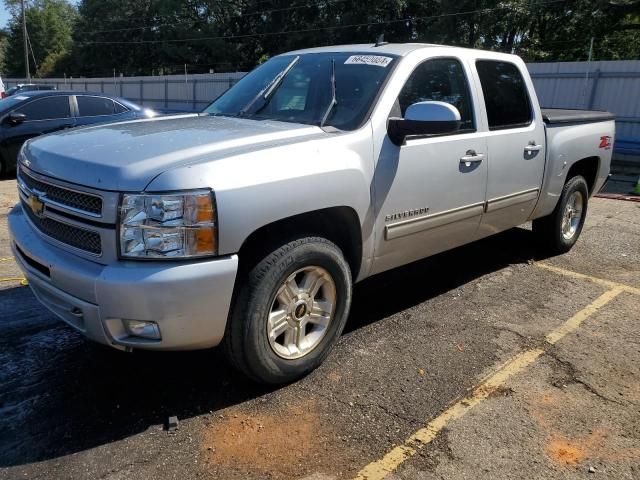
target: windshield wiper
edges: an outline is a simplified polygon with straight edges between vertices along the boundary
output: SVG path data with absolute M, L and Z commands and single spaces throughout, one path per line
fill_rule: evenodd
M 335 68 L 335 60 L 336 59 L 332 58 L 331 63 L 332 72 L 331 73 L 331 79 L 332 99 L 330 104 L 322 118 L 319 126 L 322 128 L 328 119 L 331 113 L 337 104 L 336 91 Z
M 286 68 L 276 75 L 270 83 L 266 86 L 240 111 L 238 115 L 241 116 L 245 115 L 253 106 L 258 100 L 263 99 L 264 103 L 256 110 L 255 114 L 267 105 L 268 100 L 278 87 L 292 68 L 296 65 L 300 58 L 300 56 L 296 56 L 288 65 Z

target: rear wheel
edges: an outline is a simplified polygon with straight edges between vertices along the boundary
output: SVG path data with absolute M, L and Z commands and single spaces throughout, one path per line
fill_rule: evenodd
M 252 267 L 240 283 L 224 342 L 224 350 L 231 363 L 252 379 L 265 383 L 277 384 L 290 382 L 305 375 L 317 367 L 327 356 L 342 332 L 347 318 L 351 301 L 351 277 L 349 268 L 340 249 L 330 241 L 317 237 L 306 237 L 286 243 L 265 256 Z
M 568 180 L 565 185 L 557 205 L 553 212 L 548 216 L 533 221 L 533 230 L 545 247 L 553 254 L 560 254 L 568 252 L 576 242 L 580 235 L 586 218 L 588 198 L 588 187 L 585 179 L 581 176 L 575 176 Z

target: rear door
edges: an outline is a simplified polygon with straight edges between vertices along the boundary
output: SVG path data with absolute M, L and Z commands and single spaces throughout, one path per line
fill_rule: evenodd
M 37 98 L 30 102 L 17 108 L 14 112 L 24 114 L 26 117 L 24 121 L 17 125 L 3 125 L 5 137 L 4 141 L 9 157 L 15 159 L 23 143 L 27 140 L 34 137 L 74 126 L 74 120 L 71 115 L 70 100 L 69 96 L 63 95 L 57 95 Z
M 378 210 L 376 222 L 376 249 L 372 274 L 472 241 L 476 234 L 483 211 L 487 177 L 486 146 L 486 132 L 480 127 L 475 107 L 475 90 L 470 87 L 468 68 L 461 58 L 451 57 L 427 59 L 415 66 L 398 95 L 392 116 L 403 116 L 408 106 L 414 103 L 431 100 L 449 103 L 457 108 L 461 115 L 461 129 L 453 134 L 408 138 L 403 146 L 393 145 L 387 137 L 382 146 L 374 177 L 376 201 Z
M 487 58 L 476 58 L 475 67 L 481 89 L 489 130 L 487 137 L 488 147 L 488 178 L 485 213 L 480 226 L 479 236 L 486 236 L 518 225 L 527 221 L 534 208 L 538 198 L 545 166 L 545 134 L 542 116 L 533 91 L 533 86 L 528 75 L 523 75 L 524 64 Z

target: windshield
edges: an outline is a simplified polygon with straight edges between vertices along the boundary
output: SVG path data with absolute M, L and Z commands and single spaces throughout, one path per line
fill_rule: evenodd
M 4 113 L 8 111 L 29 98 L 24 95 L 13 95 L 0 100 L 0 113 Z
M 245 116 L 249 118 L 275 120 L 318 125 L 329 125 L 342 130 L 353 130 L 361 125 L 390 70 L 395 57 L 391 55 L 375 55 L 348 53 L 326 53 L 277 56 L 252 71 L 205 109 L 204 113 L 215 115 Z M 333 73 L 335 67 L 335 104 L 333 100 Z

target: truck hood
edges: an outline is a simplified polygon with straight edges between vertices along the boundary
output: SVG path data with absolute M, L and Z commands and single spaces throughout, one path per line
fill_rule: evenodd
M 23 161 L 27 167 L 39 173 L 73 183 L 100 189 L 118 191 L 141 191 L 158 175 L 171 168 L 188 165 L 195 162 L 212 161 L 249 150 L 259 150 L 277 145 L 299 142 L 326 135 L 320 127 L 273 121 L 192 115 L 182 115 L 145 120 L 139 120 L 70 130 L 41 137 L 26 144 Z

